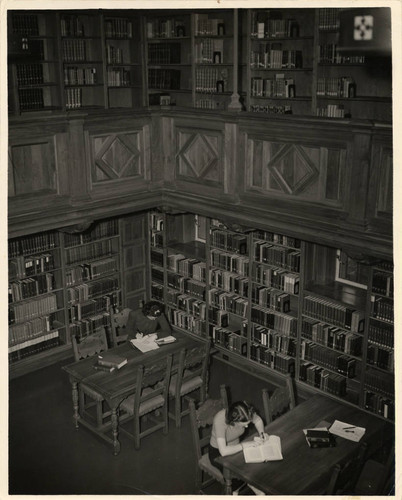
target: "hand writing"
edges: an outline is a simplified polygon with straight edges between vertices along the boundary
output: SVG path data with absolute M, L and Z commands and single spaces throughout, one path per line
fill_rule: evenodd
M 136 339 L 140 339 L 143 338 L 143 333 L 139 332 L 136 334 Z

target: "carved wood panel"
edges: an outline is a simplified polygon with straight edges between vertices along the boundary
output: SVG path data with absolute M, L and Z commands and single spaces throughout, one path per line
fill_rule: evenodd
M 24 144 L 19 144 L 11 145 L 9 149 L 9 196 L 13 197 L 26 194 L 38 194 L 42 192 L 51 193 L 57 193 L 57 169 L 55 155 L 55 148 L 53 138 L 42 138 L 40 142 Z
M 246 153 L 246 190 L 259 192 L 282 197 L 284 196 L 316 202 L 323 202 L 332 206 L 341 205 L 343 194 L 343 180 L 342 175 L 346 159 L 346 149 L 308 144 L 302 144 L 274 141 L 262 138 L 249 136 L 247 140 Z

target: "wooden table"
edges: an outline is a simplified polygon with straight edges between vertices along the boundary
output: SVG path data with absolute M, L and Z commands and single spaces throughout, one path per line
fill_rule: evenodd
M 111 353 L 115 353 L 127 358 L 128 363 L 120 369 L 112 372 L 95 371 L 94 366 L 96 361 L 93 357 L 81 360 L 63 367 L 63 370 L 67 372 L 72 386 L 73 416 L 76 429 L 80 423 L 109 443 L 113 445 L 114 455 L 118 454 L 120 450 L 120 443 L 118 439 L 118 431 L 119 421 L 118 410 L 119 406 L 124 399 L 135 392 L 137 369 L 140 364 L 147 365 L 163 360 L 169 354 L 173 354 L 173 370 L 177 370 L 179 353 L 182 348 L 190 348 L 195 346 L 200 342 L 182 332 L 175 332 L 176 342 L 162 346 L 158 349 L 143 353 L 127 342 L 108 351 Z M 78 384 L 84 383 L 102 396 L 111 409 L 111 423 L 100 428 L 80 416 L 78 389 Z M 111 428 L 112 438 L 107 435 Z
M 221 457 L 217 460 L 223 465 L 226 484 L 226 494 L 231 495 L 231 478 L 234 476 L 270 495 L 312 495 L 324 493 L 334 466 L 347 460 L 363 441 L 369 442 L 376 435 L 381 433 L 385 426 L 384 421 L 358 409 L 322 395 L 317 395 L 304 402 L 266 426 L 266 433 L 279 436 L 281 440 L 283 460 L 256 464 L 245 464 L 243 453 L 238 453 L 231 456 Z M 335 448 L 310 448 L 306 441 L 303 429 L 317 426 L 320 422 L 325 421 L 332 424 L 335 419 L 346 423 L 366 428 L 366 432 L 359 443 L 337 437 Z

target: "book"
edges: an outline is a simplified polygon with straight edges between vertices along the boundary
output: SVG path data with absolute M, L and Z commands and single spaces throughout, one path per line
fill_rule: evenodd
M 106 352 L 99 355 L 98 356 L 98 366 L 113 367 L 119 369 L 124 366 L 127 362 L 127 358 L 120 356 L 116 354 Z
M 155 342 L 159 345 L 162 345 L 172 343 L 176 341 L 176 338 L 173 336 L 171 335 L 161 339 L 157 339 Z
M 282 460 L 283 458 L 281 450 L 281 441 L 279 436 L 270 435 L 267 440 L 263 441 L 259 438 L 255 438 L 254 441 L 260 443 L 256 446 L 244 448 L 243 452 L 246 463 L 260 463 L 269 461 L 273 461 Z
M 98 371 L 111 372 L 115 371 L 117 369 L 113 366 L 109 366 L 111 367 L 101 365 L 101 364 L 98 363 L 94 365 L 94 369 Z
M 336 445 L 334 435 L 331 434 L 326 427 L 323 428 L 306 429 L 305 432 L 307 444 L 312 448 L 333 447 Z
M 160 348 L 159 347 L 159 346 L 153 338 L 151 340 L 148 336 L 144 336 L 144 337 L 136 339 L 132 339 L 131 338 L 130 343 L 133 347 L 139 349 L 142 353 L 146 352 Z

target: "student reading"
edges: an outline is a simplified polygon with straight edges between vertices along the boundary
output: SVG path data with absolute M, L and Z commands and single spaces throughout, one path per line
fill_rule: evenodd
M 231 455 L 240 452 L 246 447 L 256 446 L 255 441 L 246 441 L 240 442 L 240 438 L 244 433 L 249 424 L 253 423 L 260 437 L 265 440 L 268 436 L 264 431 L 264 425 L 262 420 L 257 414 L 251 405 L 243 401 L 234 402 L 227 410 L 221 410 L 214 416 L 209 448 L 209 457 L 212 465 L 223 471 L 222 465 L 216 462 L 216 457 Z M 236 488 L 238 486 L 236 481 Z
M 126 326 L 126 329 L 128 333 L 128 339 L 139 338 L 145 335 L 150 335 L 154 336 L 154 339 L 159 338 L 164 338 L 172 333 L 171 327 L 163 311 L 164 307 L 162 304 L 156 301 L 149 301 L 140 309 L 130 312 Z

